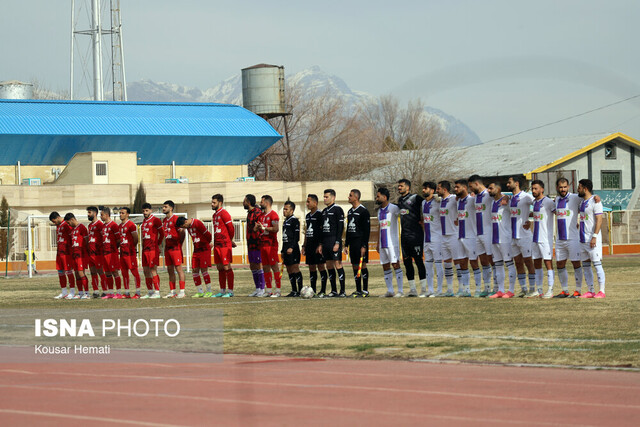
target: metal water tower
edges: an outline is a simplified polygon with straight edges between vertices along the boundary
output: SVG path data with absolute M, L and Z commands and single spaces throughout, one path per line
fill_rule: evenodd
M 0 99 L 33 99 L 33 85 L 29 83 L 26 83 L 15 80 L 6 81 L 0 82 Z
M 285 138 L 285 154 L 279 154 L 285 156 L 291 175 L 293 175 L 293 168 L 289 137 L 287 117 L 291 115 L 291 108 L 286 104 L 285 91 L 285 80 L 284 67 L 267 64 L 259 64 L 242 69 L 242 83 L 243 107 L 253 112 L 268 121 L 275 129 L 279 126 L 272 121 L 279 119 L 284 128 Z M 268 178 L 268 159 L 265 155 L 265 178 Z

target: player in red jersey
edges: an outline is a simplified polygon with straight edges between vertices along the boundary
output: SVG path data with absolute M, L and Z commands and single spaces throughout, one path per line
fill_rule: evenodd
M 56 257 L 56 268 L 58 272 L 59 281 L 61 288 L 61 293 L 54 298 L 57 299 L 72 299 L 75 294 L 75 281 L 72 269 L 71 238 L 72 227 L 55 211 L 50 213 L 49 218 L 52 223 L 56 226 L 57 252 Z M 67 288 L 67 279 L 69 282 L 69 291 Z
M 159 260 L 160 250 L 159 245 L 163 238 L 162 220 L 152 214 L 152 206 L 148 203 L 143 203 L 142 208 L 144 219 L 141 226 L 142 242 L 142 262 L 146 285 L 148 290 L 148 295 L 142 296 L 141 299 L 154 298 L 160 298 L 160 280 L 157 271 Z
M 261 197 L 260 207 L 264 213 L 260 220 L 259 227 L 262 232 L 261 237 L 261 256 L 267 290 L 264 296 L 281 297 L 281 276 L 279 266 L 279 254 L 277 236 L 279 225 L 279 217 L 276 211 L 272 209 L 273 199 L 268 194 Z M 272 272 L 275 279 L 276 289 L 274 293 L 271 292 L 272 286 L 271 280 Z
M 64 218 L 67 223 L 72 227 L 72 251 L 73 267 L 75 274 L 75 278 L 78 285 L 78 294 L 74 297 L 77 299 L 91 299 L 88 289 L 88 280 L 85 273 L 89 260 L 87 249 L 87 242 L 88 232 L 86 227 L 78 221 L 73 213 L 67 213 Z
M 92 287 L 94 290 L 93 298 L 104 297 L 107 291 L 106 276 L 103 270 L 104 259 L 103 256 L 102 230 L 104 225 L 98 216 L 98 208 L 90 205 L 87 209 L 87 216 L 90 223 L 88 226 L 88 244 L 87 248 L 89 257 L 89 267 L 91 274 Z M 100 283 L 102 290 L 101 296 L 97 292 L 98 288 L 98 283 Z
M 121 279 L 119 275 L 120 263 L 118 252 L 118 247 L 120 243 L 120 239 L 119 226 L 110 218 L 111 210 L 107 207 L 103 207 L 101 211 L 101 219 L 105 225 L 102 230 L 103 246 L 103 252 L 104 262 L 103 267 L 105 271 L 107 284 L 109 289 L 107 295 L 102 299 L 108 299 L 112 298 L 119 299 L 125 298 L 121 293 Z M 115 280 L 116 292 L 114 295 L 114 282 Z
M 166 200 L 163 205 L 162 210 L 165 215 L 163 222 L 163 230 L 165 242 L 165 263 L 169 276 L 170 293 L 165 296 L 165 298 L 185 298 L 185 276 L 182 265 L 183 261 L 182 245 L 185 237 L 185 233 L 183 229 L 176 227 L 177 216 L 173 214 L 175 204 L 170 200 Z M 175 291 L 176 271 L 178 274 L 180 292 L 176 295 Z
M 199 298 L 212 295 L 211 290 L 211 281 L 208 273 L 208 269 L 211 265 L 211 244 L 212 236 L 202 221 L 196 218 L 189 218 L 179 217 L 176 222 L 176 227 L 183 230 L 186 229 L 191 236 L 194 249 L 192 257 L 192 270 L 194 283 L 197 289 L 197 293 L 192 296 L 192 298 Z M 201 272 L 207 288 L 207 296 L 202 288 L 202 279 L 199 277 Z
M 125 298 L 140 299 L 140 276 L 138 270 L 137 253 L 138 235 L 136 226 L 129 218 L 130 210 L 127 206 L 120 209 L 119 215 L 121 222 L 119 229 L 121 238 L 120 251 L 120 264 L 122 273 L 122 277 L 125 290 Z M 136 292 L 132 297 L 129 293 L 129 276 L 128 271 L 130 271 L 134 278 L 136 287 Z
M 235 229 L 230 214 L 223 207 L 223 196 L 219 194 L 212 195 L 211 207 L 214 212 L 212 220 L 214 233 L 214 259 L 218 272 L 220 291 L 212 297 L 233 297 L 234 281 L 234 273 L 231 267 L 232 257 L 232 248 L 236 246 L 235 242 L 233 241 Z

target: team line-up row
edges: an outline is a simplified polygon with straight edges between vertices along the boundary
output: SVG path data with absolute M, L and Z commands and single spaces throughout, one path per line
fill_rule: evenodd
M 376 249 L 379 253 L 387 289 L 383 297 L 404 297 L 404 273 L 399 263 L 401 254 L 410 289 L 406 296 L 423 297 L 470 297 L 470 266 L 474 276 L 476 297 L 514 298 L 516 278 L 521 288 L 519 297 L 564 298 L 568 297 L 605 298 L 605 275 L 602 266 L 601 226 L 603 209 L 599 197 L 592 194 L 593 184 L 587 179 L 579 181 L 578 194 L 569 193 L 569 181 L 561 177 L 556 184 L 557 196 L 555 201 L 544 195 L 544 182 L 537 180 L 532 181 L 531 194 L 523 192 L 524 180 L 521 176 L 510 177 L 506 183 L 513 196 L 503 195 L 500 182 L 493 182 L 486 188 L 481 177 L 474 175 L 467 179 L 422 183 L 422 196 L 411 192 L 411 183 L 406 178 L 398 181 L 399 198 L 396 203 L 390 203 L 390 191 L 382 186 L 376 193 L 379 226 Z M 88 227 L 81 224 L 71 212 L 63 218 L 55 211 L 48 217 L 57 228 L 56 266 L 62 291 L 56 299 L 160 298 L 160 281 L 157 271 L 162 240 L 171 291 L 164 298 L 185 298 L 182 245 L 187 231 L 191 236 L 194 249 L 192 260 L 193 278 L 197 291 L 192 297 L 232 297 L 234 293 L 234 273 L 231 267 L 234 229 L 231 217 L 223 206 L 223 195 L 212 196 L 213 236 L 200 219 L 179 217 L 173 213 L 175 204 L 169 199 L 162 205 L 163 221 L 154 216 L 150 204 L 143 205 L 142 240 L 142 261 L 147 293 L 141 296 L 136 249 L 140 237 L 126 207 L 119 211 L 120 225 L 112 221 L 110 208 L 87 207 Z M 370 213 L 360 201 L 361 193 L 356 189 L 349 191 L 348 200 L 351 205 L 346 217 L 341 207 L 335 204 L 336 192 L 329 188 L 323 193 L 324 210 L 318 210 L 319 198 L 314 194 L 308 194 L 303 243 L 300 249 L 300 222 L 294 215 L 295 202 L 284 202 L 281 249 L 277 239 L 281 219 L 272 208 L 273 200 L 269 195 L 262 196 L 259 205 L 254 194 L 246 195 L 242 204 L 247 211 L 246 232 L 250 267 L 256 289 L 250 297 L 281 297 L 280 255 L 287 270 L 292 291 L 286 297 L 311 296 L 322 298 L 346 297 L 345 271 L 342 265 L 343 254 L 350 258 L 356 288 L 351 297 L 368 297 L 368 244 L 370 232 Z M 554 219 L 556 223 L 555 253 L 562 291 L 554 296 L 554 272 L 552 264 Z M 210 275 L 212 243 L 220 290 L 213 294 Z M 310 271 L 310 289 L 304 288 L 299 265 L 303 254 Z M 568 288 L 567 259 L 574 266 L 576 289 L 571 295 Z M 86 268 L 90 269 L 93 297 L 89 294 Z M 592 265 L 596 271 L 600 289 L 595 293 Z M 454 268 L 458 277 L 458 293 L 454 294 L 453 284 Z M 135 280 L 135 293 L 130 294 L 129 271 Z M 419 295 L 414 281 L 416 268 L 421 288 Z M 549 289 L 543 292 L 544 266 Z M 589 290 L 582 295 L 583 275 Z M 398 291 L 392 287 L 395 275 Z M 508 275 L 508 291 L 504 286 Z

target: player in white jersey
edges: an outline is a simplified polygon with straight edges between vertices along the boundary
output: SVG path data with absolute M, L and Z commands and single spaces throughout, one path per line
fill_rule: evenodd
M 389 202 L 390 193 L 387 188 L 383 187 L 378 189 L 376 196 L 376 202 L 380 207 L 378 211 L 379 228 L 376 249 L 380 256 L 380 262 L 383 268 L 385 281 L 388 291 L 381 297 L 403 297 L 403 272 L 399 264 L 399 248 L 398 215 L 400 215 L 400 208 L 396 205 Z M 394 294 L 393 287 L 393 275 L 394 271 L 398 287 L 398 292 Z M 393 271 L 390 269 L 393 265 Z
M 481 271 L 479 267 L 476 246 L 477 237 L 476 233 L 475 212 L 474 197 L 468 194 L 468 181 L 464 179 L 459 179 L 455 181 L 454 191 L 457 197 L 458 227 L 458 237 L 460 244 L 460 256 L 458 264 L 461 270 L 462 285 L 459 290 L 457 296 L 464 297 L 470 297 L 470 275 L 468 267 L 470 263 L 474 273 L 474 279 L 476 286 L 476 294 L 478 297 L 481 291 L 482 283 Z
M 443 294 L 439 293 L 435 296 L 454 297 L 453 286 L 453 261 L 460 258 L 459 254 L 459 250 L 457 210 L 457 204 L 454 195 L 450 194 L 452 184 L 448 181 L 440 181 L 437 186 L 437 195 L 441 198 L 439 211 L 440 217 L 442 240 L 441 251 L 443 259 L 444 270 L 444 274 L 447 284 L 447 292 Z
M 578 193 L 583 200 L 579 209 L 579 231 L 581 247 L 581 254 L 583 271 L 588 290 L 581 298 L 605 298 L 605 273 L 602 266 L 602 245 L 601 228 L 603 220 L 603 207 L 601 202 L 596 201 L 592 193 L 593 189 L 593 184 L 591 180 L 585 179 L 579 180 Z M 593 264 L 597 275 L 599 286 L 599 292 L 595 295 L 593 273 L 591 269 L 591 264 Z
M 484 288 L 478 297 L 487 297 L 490 293 L 492 277 L 495 279 L 495 268 L 492 276 L 492 268 L 493 264 L 492 255 L 492 237 L 491 233 L 492 221 L 491 216 L 492 198 L 479 175 L 472 175 L 469 179 L 469 187 L 475 195 L 474 206 L 475 204 L 475 214 L 477 241 L 476 248 L 482 267 L 482 277 L 484 284 Z
M 527 295 L 531 297 L 553 298 L 554 274 L 552 263 L 553 227 L 555 204 L 552 200 L 544 195 L 544 183 L 540 180 L 533 180 L 531 189 L 534 198 L 533 211 L 533 237 L 532 256 L 534 264 L 536 289 L 533 294 Z M 547 271 L 548 290 L 543 295 L 543 271 L 542 266 L 543 260 Z
M 535 292 L 535 272 L 532 259 L 532 239 L 531 224 L 529 220 L 530 209 L 533 202 L 533 196 L 522 191 L 525 181 L 523 175 L 516 175 L 508 178 L 507 187 L 512 191 L 513 195 L 510 200 L 511 219 L 512 229 L 512 243 L 511 254 L 515 263 L 518 276 L 518 281 L 521 287 L 521 291 L 517 297 L 523 297 L 528 294 L 527 289 L 525 270 L 525 265 L 529 274 L 529 294 Z
M 434 182 L 423 182 L 422 194 L 424 198 L 422 205 L 422 213 L 424 233 L 424 245 L 423 249 L 428 287 L 428 293 L 424 288 L 420 297 L 434 297 L 434 264 L 437 278 L 437 293 L 442 295 L 442 288 L 444 276 L 444 271 L 442 263 L 442 255 L 441 251 L 442 237 L 440 218 L 440 202 L 436 199 L 435 194 L 438 185 Z
M 491 198 L 491 214 L 492 222 L 491 226 L 492 248 L 492 257 L 494 264 L 497 284 L 498 288 L 496 292 L 488 296 L 493 299 L 500 298 L 510 298 L 514 297 L 514 293 L 516 273 L 515 267 L 511 255 L 511 228 L 509 200 L 507 196 L 503 195 L 501 185 L 498 181 L 489 184 L 488 191 Z M 509 273 L 509 291 L 505 292 L 505 264 Z

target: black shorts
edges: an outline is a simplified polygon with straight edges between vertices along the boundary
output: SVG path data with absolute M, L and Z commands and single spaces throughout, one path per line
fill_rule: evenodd
M 368 243 L 364 245 L 360 242 L 350 242 L 349 249 L 349 256 L 351 264 L 355 266 L 359 266 L 361 255 L 361 247 L 365 247 L 365 253 L 363 257 L 363 263 L 368 263 Z
M 401 245 L 402 259 L 412 258 L 417 259 L 422 259 L 423 255 L 423 242 L 406 242 L 402 241 Z
M 281 253 L 282 257 L 282 261 L 285 266 L 290 266 L 295 265 L 300 263 L 301 254 L 299 249 L 297 248 L 293 248 L 292 254 L 288 254 L 287 255 L 286 250 Z
M 342 244 L 340 243 L 337 251 L 334 253 L 333 248 L 335 245 L 335 240 L 330 242 L 323 242 L 322 249 L 322 255 L 326 261 L 342 261 Z
M 309 244 L 308 241 L 305 247 L 305 261 L 307 265 L 318 265 L 326 263 L 322 254 L 317 253 L 317 249 L 320 244 Z

